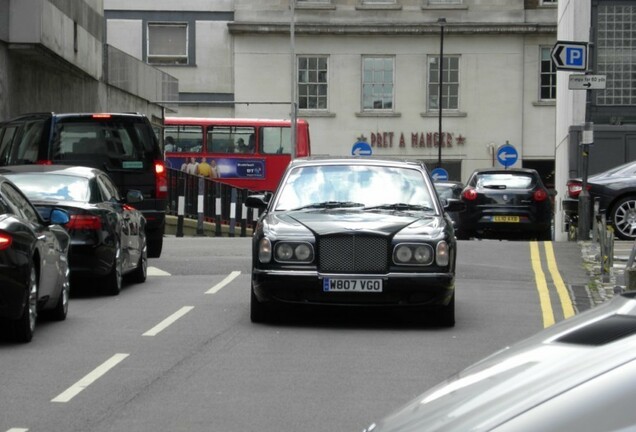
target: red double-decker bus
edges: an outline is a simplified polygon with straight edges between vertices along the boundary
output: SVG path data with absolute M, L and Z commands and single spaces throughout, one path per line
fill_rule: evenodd
M 166 117 L 164 123 L 164 154 L 167 167 L 212 179 L 240 188 L 256 191 L 275 191 L 280 179 L 292 156 L 301 157 L 310 155 L 309 124 L 304 120 L 297 120 L 297 135 L 295 148 L 292 153 L 291 130 L 291 121 L 282 119 L 199 118 L 192 117 Z

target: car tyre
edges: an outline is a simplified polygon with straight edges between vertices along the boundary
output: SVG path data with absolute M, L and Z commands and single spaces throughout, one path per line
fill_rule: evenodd
M 113 296 L 119 295 L 121 291 L 123 281 L 122 272 L 122 264 L 121 253 L 120 248 L 118 243 L 116 247 L 116 254 L 111 271 L 107 275 L 103 281 L 103 288 L 106 293 Z
M 250 316 L 251 322 L 256 323 L 263 323 L 267 322 L 271 320 L 271 308 L 266 304 L 259 302 L 254 293 L 253 286 L 251 290 L 250 311 Z
M 33 262 L 29 271 L 27 304 L 26 304 L 21 317 L 14 321 L 14 337 L 17 342 L 27 343 L 31 341 L 34 333 L 37 319 L 38 282 L 38 276 Z
M 49 318 L 55 321 L 63 321 L 66 319 L 68 311 L 70 294 L 70 289 L 69 272 L 65 271 L 66 276 L 63 282 L 62 287 L 58 301 L 55 307 L 47 314 L 47 318 Z
M 450 302 L 446 305 L 441 307 L 437 312 L 436 317 L 436 321 L 438 325 L 445 327 L 451 327 L 455 326 L 455 293 L 453 293 Z
M 621 199 L 612 207 L 610 214 L 610 221 L 615 230 L 615 234 L 621 239 L 626 240 L 632 240 L 636 239 L 636 196 L 629 196 Z
M 134 283 L 144 283 L 147 277 L 147 273 L 148 259 L 147 248 L 144 244 L 141 255 L 138 262 L 137 266 L 134 271 L 130 273 L 129 280 Z
M 147 236 L 147 256 L 150 258 L 158 258 L 161 256 L 163 243 L 163 237 L 161 234 L 157 236 Z

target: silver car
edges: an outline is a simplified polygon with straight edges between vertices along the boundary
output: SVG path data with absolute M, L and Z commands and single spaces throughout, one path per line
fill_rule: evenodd
M 418 397 L 396 412 L 363 430 L 366 432 L 482 431 L 513 432 L 527 431 L 556 432 L 570 431 L 585 432 L 636 431 L 636 306 L 636 292 L 627 292 L 593 309 L 552 326 L 525 340 L 504 349 L 469 367 Z

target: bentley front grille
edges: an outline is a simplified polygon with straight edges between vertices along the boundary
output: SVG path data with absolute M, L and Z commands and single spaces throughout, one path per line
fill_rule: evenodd
M 346 236 L 331 236 L 320 238 L 318 243 L 319 249 L 319 271 L 326 273 L 385 273 L 388 269 L 387 257 L 389 256 L 388 251 L 388 239 L 383 237 L 350 235 Z

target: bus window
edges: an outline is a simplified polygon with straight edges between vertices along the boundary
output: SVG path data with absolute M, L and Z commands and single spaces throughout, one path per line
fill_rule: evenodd
M 201 152 L 203 140 L 203 128 L 200 126 L 181 126 L 172 125 L 170 126 L 165 126 L 164 133 L 164 142 L 166 146 L 173 145 L 172 150 L 169 146 L 165 151 L 184 152 Z
M 287 127 L 262 127 L 262 152 L 266 154 L 291 154 L 291 128 Z
M 207 152 L 212 153 L 253 153 L 254 149 L 249 150 L 250 137 L 253 137 L 255 132 L 253 127 L 212 126 L 207 129 Z M 252 142 L 255 139 L 251 138 Z

